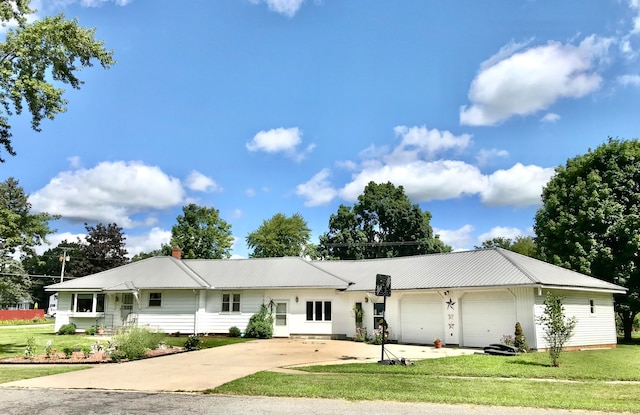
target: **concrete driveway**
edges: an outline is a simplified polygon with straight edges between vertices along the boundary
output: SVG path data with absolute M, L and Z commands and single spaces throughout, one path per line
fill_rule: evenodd
M 1 384 L 1 388 L 16 388 L 92 389 L 146 391 L 198 391 L 215 387 L 236 379 L 264 370 L 283 370 L 300 365 L 349 363 L 358 362 L 378 362 L 381 357 L 381 347 L 348 341 L 287 339 L 254 340 L 253 341 L 198 351 L 117 364 L 102 364 L 85 370 Z M 473 353 L 473 350 L 447 348 L 437 349 L 432 347 L 393 344 L 384 346 L 393 357 L 415 360 Z

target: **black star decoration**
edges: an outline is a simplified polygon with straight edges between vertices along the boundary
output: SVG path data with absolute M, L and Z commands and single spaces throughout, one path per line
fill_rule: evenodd
M 455 325 L 454 323 L 450 323 L 449 325 L 449 329 L 453 329 Z
M 450 307 L 453 311 L 454 307 L 453 306 L 457 303 L 450 298 L 446 303 L 449 309 Z

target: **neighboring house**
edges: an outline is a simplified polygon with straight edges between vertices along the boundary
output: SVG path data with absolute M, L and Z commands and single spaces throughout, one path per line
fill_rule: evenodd
M 72 321 L 81 330 L 96 324 L 114 328 L 130 325 L 141 325 L 169 333 L 227 333 L 232 325 L 244 330 L 250 317 L 265 303 L 274 315 L 274 337 L 317 336 L 340 338 L 352 337 L 355 332 L 355 306 L 364 309 L 364 324 L 370 335 L 382 316 L 383 297 L 375 297 L 376 274 L 391 275 L 392 294 L 387 299 L 386 317 L 390 339 L 405 343 L 431 344 L 437 336 L 446 344 L 467 347 L 480 347 L 499 342 L 503 335 L 513 334 L 515 323 L 520 321 L 530 346 L 535 349 L 544 349 L 543 328 L 536 322 L 544 308 L 543 304 L 547 290 L 563 296 L 566 315 L 578 318 L 575 334 L 567 346 L 580 347 L 615 346 L 616 340 L 613 293 L 626 293 L 625 288 L 496 247 L 491 249 L 398 258 L 354 261 L 310 261 L 294 257 L 232 260 L 180 260 L 180 250 L 174 250 L 174 257 L 154 257 L 88 276 L 48 286 L 47 290 L 59 293 L 55 329 Z

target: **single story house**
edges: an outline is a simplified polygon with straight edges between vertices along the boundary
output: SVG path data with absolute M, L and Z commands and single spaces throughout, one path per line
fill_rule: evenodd
M 516 321 L 520 323 L 532 349 L 544 349 L 543 328 L 537 321 L 543 311 L 546 292 L 550 291 L 563 296 L 566 315 L 577 317 L 577 326 L 568 346 L 581 347 L 616 346 L 616 334 L 613 293 L 626 293 L 626 288 L 499 248 L 386 259 L 344 261 L 312 261 L 294 257 L 214 260 L 180 259 L 180 250 L 174 250 L 173 256 L 150 258 L 88 276 L 50 285 L 45 289 L 59 293 L 55 329 L 73 321 L 80 331 L 96 323 L 112 329 L 128 325 L 139 325 L 169 333 L 227 333 L 232 325 L 244 330 L 250 317 L 265 303 L 274 315 L 274 337 L 319 336 L 346 338 L 354 336 L 356 330 L 355 309 L 364 310 L 363 325 L 370 335 L 382 317 L 384 298 L 375 295 L 376 274 L 391 275 L 391 294 L 386 301 L 386 317 L 390 339 L 405 343 L 429 344 L 439 337 L 445 344 L 466 347 L 480 347 L 499 342 L 504 335 L 513 334 Z

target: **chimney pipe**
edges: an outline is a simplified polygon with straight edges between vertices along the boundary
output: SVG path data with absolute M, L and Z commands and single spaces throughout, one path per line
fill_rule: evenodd
M 172 254 L 171 252 L 172 257 L 177 258 L 175 259 L 181 260 L 182 252 L 181 248 L 177 247 L 173 247 L 172 250 Z

